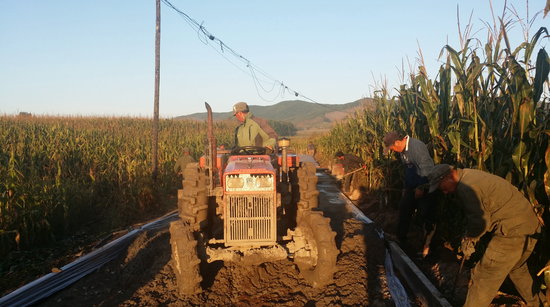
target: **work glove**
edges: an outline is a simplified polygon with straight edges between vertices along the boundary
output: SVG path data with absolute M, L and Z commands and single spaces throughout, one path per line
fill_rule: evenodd
M 475 244 L 478 241 L 472 238 L 465 237 L 462 241 L 461 245 L 461 249 L 464 256 L 467 261 L 470 257 L 475 251 Z
M 420 199 L 422 198 L 424 194 L 424 190 L 422 189 L 418 189 L 418 188 L 414 190 L 415 192 L 415 199 Z

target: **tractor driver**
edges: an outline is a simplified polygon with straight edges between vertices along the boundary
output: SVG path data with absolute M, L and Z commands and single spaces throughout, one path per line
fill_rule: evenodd
M 233 106 L 233 115 L 242 123 L 235 129 L 235 146 L 238 147 L 249 146 L 266 147 L 266 154 L 270 155 L 276 147 L 278 137 L 276 132 L 270 127 L 265 119 L 253 115 L 249 110 L 247 103 L 243 102 L 239 102 Z

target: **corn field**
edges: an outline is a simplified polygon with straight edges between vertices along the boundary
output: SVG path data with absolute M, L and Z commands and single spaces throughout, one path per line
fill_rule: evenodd
M 175 160 L 182 155 L 182 147 L 190 147 L 193 158 L 198 159 L 203 153 L 206 122 L 165 119 L 159 121 L 158 154 L 158 176 L 155 184 L 152 178 L 152 119 L 138 118 L 115 118 L 0 116 L 0 123 L 0 233 L 2 254 L 18 248 L 25 249 L 62 237 L 84 224 L 97 220 L 108 220 L 113 228 L 124 226 L 139 218 L 143 213 L 158 210 L 160 205 L 176 195 L 177 178 L 173 171 Z M 214 129 L 219 143 L 232 144 L 235 123 L 228 121 L 215 122 Z
M 508 39 L 509 24 L 501 22 L 500 27 L 489 28 L 487 42 L 483 45 L 479 40 L 463 37 L 460 48 L 454 48 L 449 45 L 444 46 L 441 53 L 446 60 L 434 80 L 428 78 L 423 64 L 420 60 L 418 73 L 411 73 L 409 83 L 400 86 L 397 95 L 390 97 L 386 88 L 376 91 L 373 104 L 367 105 L 346 121 L 335 126 L 328 135 L 318 140 L 318 149 L 324 156 L 333 157 L 337 150 L 358 155 L 366 162 L 368 171 L 361 184 L 373 193 L 380 193 L 381 207 L 388 204 L 385 200 L 389 199 L 394 207 L 400 198 L 401 182 L 404 171 L 400 161 L 392 154 L 387 157 L 382 156 L 384 134 L 393 131 L 416 138 L 427 144 L 436 164 L 445 163 L 461 168 L 475 168 L 501 176 L 518 188 L 531 202 L 535 211 L 545 224 L 549 223 L 548 215 L 550 191 L 550 141 L 549 84 L 550 60 L 544 47 L 536 50 L 537 43 L 549 41 L 547 28 L 541 28 L 528 40 L 513 49 Z M 459 244 L 466 221 L 458 207 L 448 204 L 455 199 L 447 197 L 440 200 L 438 232 L 455 247 Z M 544 226 L 537 256 L 541 268 L 549 259 L 548 229 Z

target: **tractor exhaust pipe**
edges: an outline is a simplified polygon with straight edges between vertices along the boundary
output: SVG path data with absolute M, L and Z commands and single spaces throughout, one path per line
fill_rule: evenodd
M 214 190 L 216 187 L 217 160 L 217 149 L 216 140 L 213 135 L 213 123 L 212 110 L 209 104 L 205 101 L 205 106 L 207 110 L 207 138 L 205 141 L 205 158 L 206 180 L 206 187 L 208 191 L 207 195 L 213 195 Z
M 288 177 L 287 154 L 287 149 L 290 145 L 290 140 L 286 138 L 280 138 L 278 141 L 278 147 L 282 149 L 282 159 L 281 163 L 282 171 L 282 182 L 286 182 L 288 181 Z

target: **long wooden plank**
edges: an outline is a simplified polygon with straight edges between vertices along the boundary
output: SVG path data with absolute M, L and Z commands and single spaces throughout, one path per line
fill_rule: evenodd
M 403 276 L 410 288 L 414 291 L 417 298 L 421 301 L 424 306 L 433 306 L 452 307 L 451 305 L 419 269 L 400 247 L 394 241 L 388 241 L 388 244 L 391 256 L 395 266 Z

